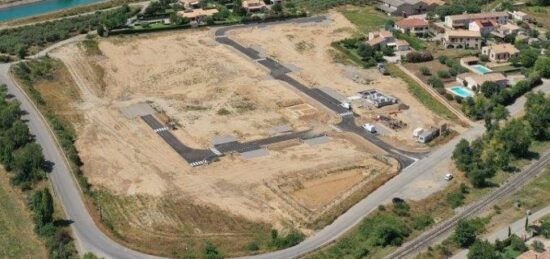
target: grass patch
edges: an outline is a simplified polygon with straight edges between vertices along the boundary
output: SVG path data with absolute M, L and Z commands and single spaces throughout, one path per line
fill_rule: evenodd
M 421 39 L 415 36 L 410 35 L 399 32 L 400 31 L 395 31 L 394 34 L 397 39 L 399 39 L 407 41 L 412 48 L 418 51 L 425 50 L 426 50 L 427 47 L 425 42 Z
M 327 10 L 338 6 L 350 4 L 355 5 L 364 5 L 369 3 L 369 0 L 294 0 L 293 2 L 299 7 L 303 8 L 311 12 L 317 13 L 322 12 Z
M 97 39 L 93 38 L 94 39 L 87 39 L 83 41 L 82 41 L 81 45 L 85 51 L 86 55 L 91 56 L 97 56 L 102 55 L 102 53 L 99 47 L 99 44 Z
M 47 258 L 47 253 L 44 246 L 33 231 L 34 224 L 31 218 L 31 214 L 24 204 L 25 198 L 23 194 L 14 187 L 9 185 L 9 179 L 7 173 L 4 169 L 0 168 L 0 234 L 0 258 Z
M 540 26 L 546 28 L 550 28 L 550 7 L 548 6 L 545 7 L 541 6 L 534 6 L 532 7 L 526 7 L 521 10 L 525 12 L 529 15 L 529 16 L 535 18 L 535 19 Z
M 363 33 L 367 33 L 375 30 L 379 30 L 388 20 L 393 20 L 393 17 L 390 17 L 381 12 L 376 10 L 373 6 L 365 6 L 360 8 L 346 9 L 341 11 L 343 15 L 359 29 Z
M 432 96 L 419 85 L 415 80 L 411 78 L 402 71 L 396 66 L 392 64 L 388 64 L 387 68 L 392 76 L 398 77 L 402 79 L 407 83 L 409 92 L 411 92 L 422 104 L 435 113 L 443 117 L 454 121 L 458 121 L 458 117 Z

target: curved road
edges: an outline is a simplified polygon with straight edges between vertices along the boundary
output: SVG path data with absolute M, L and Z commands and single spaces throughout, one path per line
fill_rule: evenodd
M 53 170 L 49 176 L 57 196 L 62 203 L 68 219 L 74 221 L 71 225 L 76 240 L 81 252 L 92 252 L 101 257 L 110 258 L 159 258 L 131 250 L 117 243 L 102 233 L 90 216 L 83 202 L 79 188 L 68 167 L 66 158 L 60 149 L 51 130 L 40 113 L 29 98 L 22 90 L 18 88 L 10 77 L 8 72 L 10 64 L 1 64 L 0 69 L 0 81 L 8 86 L 8 92 L 21 102 L 21 108 L 28 113 L 24 117 L 28 122 L 31 131 L 36 137 L 37 142 L 42 146 L 45 158 L 54 163 Z M 253 256 L 255 258 L 294 258 L 313 251 L 336 240 L 357 224 L 380 204 L 387 202 L 393 197 L 397 196 L 411 184 L 415 179 L 432 175 L 435 164 L 450 157 L 454 146 L 459 141 L 456 139 L 434 151 L 424 158 L 407 167 L 403 172 L 392 179 L 336 219 L 333 223 L 309 237 L 301 243 L 293 247 L 261 255 Z M 476 125 L 462 136 L 470 140 L 483 134 L 483 126 Z

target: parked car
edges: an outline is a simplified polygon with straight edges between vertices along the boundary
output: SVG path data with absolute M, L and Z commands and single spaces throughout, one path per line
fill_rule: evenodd
M 342 107 L 348 110 L 351 110 L 352 108 L 351 103 L 348 102 L 344 102 L 340 104 Z
M 453 179 L 454 177 L 452 174 L 448 173 L 444 176 L 444 180 L 449 181 Z

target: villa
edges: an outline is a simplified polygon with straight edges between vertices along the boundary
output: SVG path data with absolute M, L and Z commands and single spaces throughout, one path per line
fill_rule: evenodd
M 420 18 L 406 18 L 395 23 L 395 29 L 403 33 L 408 34 L 412 34 L 418 36 L 425 36 L 428 34 L 429 30 L 429 24 L 427 20 Z
M 506 87 L 509 83 L 507 78 L 503 74 L 499 73 L 475 74 L 477 73 L 465 73 L 457 75 L 456 80 L 459 83 L 465 86 L 474 91 L 478 91 L 482 84 L 486 82 L 492 82 L 496 83 L 501 87 Z
M 468 14 L 454 15 L 446 16 L 444 22 L 446 27 L 454 29 L 461 28 L 467 29 L 470 23 L 475 21 L 494 20 L 498 24 L 507 24 L 509 16 L 507 12 L 491 12 L 489 13 L 482 13 Z
M 191 22 L 199 22 L 203 20 L 204 18 L 212 16 L 217 13 L 218 13 L 218 9 L 194 9 L 190 10 L 187 10 L 178 12 L 178 14 L 182 17 L 188 18 Z
M 479 49 L 481 46 L 481 36 L 480 32 L 464 30 L 446 30 L 443 40 L 443 45 L 447 48 L 470 48 Z
M 499 63 L 506 62 L 512 57 L 517 57 L 519 54 L 519 50 L 513 46 L 514 45 L 507 43 L 503 43 L 505 44 L 499 44 L 488 46 L 483 47 L 482 50 L 482 54 L 488 56 L 490 61 Z
M 492 20 L 476 20 L 469 23 L 468 30 L 473 31 L 480 32 L 481 35 L 485 37 L 489 35 L 490 33 L 496 29 L 497 25 L 496 21 Z
M 373 47 L 384 47 L 388 45 L 388 43 L 396 42 L 395 41 L 395 39 L 393 35 L 390 31 L 382 30 L 379 31 L 370 32 L 369 31 L 367 44 Z

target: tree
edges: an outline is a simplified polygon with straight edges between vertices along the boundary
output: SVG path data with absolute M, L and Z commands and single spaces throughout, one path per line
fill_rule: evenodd
M 541 225 L 540 228 L 540 232 L 539 230 L 540 235 L 544 236 L 546 238 L 550 238 L 550 220 L 544 220 Z
M 31 199 L 31 207 L 33 211 L 35 222 L 37 225 L 38 229 L 40 229 L 44 226 L 48 224 L 53 222 L 53 216 L 54 210 L 53 199 L 48 189 L 45 189 L 34 192 Z
M 461 219 L 458 223 L 454 233 L 453 236 L 453 240 L 460 246 L 464 248 L 468 247 L 473 244 L 476 240 L 476 230 L 474 226 L 471 222 L 467 220 Z
M 545 250 L 546 252 L 544 244 L 540 241 L 539 240 L 535 240 L 532 244 L 533 245 L 531 245 L 534 251 L 540 253 L 544 252 Z
M 544 78 L 550 78 L 550 57 L 539 57 L 535 63 L 535 71 L 536 71 Z
M 529 68 L 533 66 L 537 60 L 540 54 L 540 51 L 536 49 L 532 48 L 527 48 L 529 49 L 521 50 L 520 52 L 519 59 L 522 65 Z
M 495 96 L 499 93 L 500 87 L 497 83 L 490 81 L 486 81 L 481 85 L 480 90 L 483 95 L 488 98 Z
M 14 178 L 15 183 L 21 184 L 29 182 L 33 182 L 41 179 L 45 176 L 42 170 L 45 161 L 42 153 L 42 149 L 39 145 L 35 143 L 31 143 L 26 145 L 14 153 L 14 166 L 16 170 L 16 175 Z
M 480 241 L 478 240 L 473 243 L 469 248 L 469 250 L 467 256 L 468 259 L 496 259 L 500 258 L 499 255 L 496 250 L 495 246 L 490 243 L 487 241 Z
M 531 126 L 534 138 L 538 140 L 545 140 L 550 138 L 550 100 L 546 98 L 542 91 L 537 93 L 531 93 L 527 94 L 527 100 L 525 104 L 525 110 L 529 112 L 525 116 L 526 120 Z
M 505 146 L 507 151 L 517 157 L 523 157 L 529 153 L 529 148 L 533 140 L 532 131 L 531 126 L 523 121 L 518 119 L 514 119 L 507 123 L 505 127 L 498 131 L 495 136 L 497 140 L 501 141 Z
M 365 60 L 369 58 L 373 57 L 373 56 L 375 52 L 373 48 L 369 45 L 364 43 L 360 43 L 357 50 L 358 55 L 359 55 Z
M 427 79 L 428 84 L 432 86 L 434 88 L 443 88 L 444 86 L 444 84 L 441 79 L 440 79 L 436 76 L 434 75 Z
M 459 143 L 455 146 L 452 157 L 458 169 L 462 171 L 467 171 L 473 160 L 473 153 L 471 147 L 470 149 L 470 144 L 467 140 L 463 139 L 461 139 Z
M 271 9 L 274 13 L 279 14 L 283 12 L 283 7 L 281 3 L 275 3 L 272 7 Z

